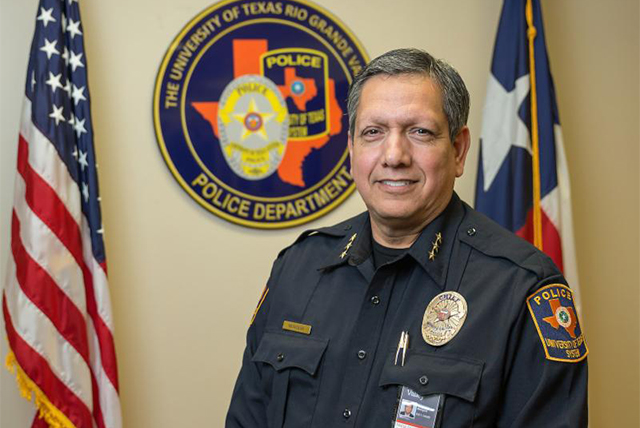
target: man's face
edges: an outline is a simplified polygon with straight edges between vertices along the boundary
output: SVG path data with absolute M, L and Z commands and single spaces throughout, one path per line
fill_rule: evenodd
M 423 228 L 444 209 L 450 200 L 455 178 L 462 175 L 469 142 L 469 131 L 465 126 L 453 142 L 449 135 L 448 122 L 443 109 L 441 90 L 437 84 L 425 76 L 407 74 L 394 76 L 379 75 L 367 80 L 362 89 L 353 136 L 349 138 L 351 169 L 357 188 L 369 210 L 373 223 L 392 229 Z

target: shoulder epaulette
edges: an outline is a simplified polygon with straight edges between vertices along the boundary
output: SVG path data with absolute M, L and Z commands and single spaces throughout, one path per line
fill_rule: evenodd
M 292 244 L 286 247 L 279 252 L 278 257 L 281 257 L 287 250 L 303 241 L 308 237 L 320 235 L 342 238 L 352 229 L 362 222 L 366 218 L 367 214 L 366 212 L 331 226 L 305 230 L 305 231 L 300 234 Z
M 523 268 L 528 270 L 540 277 L 546 277 L 559 272 L 551 259 L 528 242 L 502 227 L 484 215 L 472 209 L 465 203 L 465 208 L 467 212 L 459 230 L 459 236 L 461 240 L 482 253 L 492 257 L 504 258 Z

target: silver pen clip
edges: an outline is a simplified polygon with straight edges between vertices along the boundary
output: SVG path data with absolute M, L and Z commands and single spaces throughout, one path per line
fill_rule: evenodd
M 401 355 L 400 366 L 404 366 L 406 355 L 406 351 L 408 347 L 409 339 L 408 332 L 403 331 L 402 330 L 395 357 L 394 365 L 398 365 L 398 361 Z
M 404 366 L 406 354 L 407 349 L 409 345 L 409 336 L 408 332 L 405 332 L 404 340 L 402 357 L 402 361 L 401 366 Z

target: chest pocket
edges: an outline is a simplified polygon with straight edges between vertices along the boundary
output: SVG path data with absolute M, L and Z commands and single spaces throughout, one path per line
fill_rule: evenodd
M 445 398 L 443 413 L 440 417 L 442 421 L 442 427 L 472 427 L 474 412 L 474 405 L 480 384 L 484 363 L 480 361 L 461 357 L 454 357 L 434 354 L 412 353 L 407 354 L 404 366 L 394 365 L 395 351 L 393 356 L 388 359 L 382 372 L 379 385 L 383 387 L 400 386 L 407 386 L 420 395 L 443 394 Z
M 266 331 L 263 336 L 252 359 L 253 363 L 265 363 L 261 370 L 265 387 L 270 398 L 267 408 L 269 427 L 279 428 L 288 426 L 297 427 L 310 425 L 313 415 L 320 383 L 321 361 L 328 345 L 328 340 L 302 335 Z

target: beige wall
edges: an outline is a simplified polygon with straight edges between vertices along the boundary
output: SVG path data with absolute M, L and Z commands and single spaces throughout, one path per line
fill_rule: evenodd
M 151 108 L 154 81 L 161 59 L 178 30 L 211 2 L 200 0 L 84 1 L 82 8 L 88 56 L 107 245 L 125 427 L 138 428 L 221 426 L 239 364 L 247 324 L 277 251 L 291 241 L 304 227 L 281 231 L 250 230 L 220 220 L 199 207 L 178 186 L 166 168 L 156 144 L 152 125 Z M 584 322 L 590 351 L 591 427 L 639 427 L 639 235 L 639 9 L 638 0 L 543 0 L 546 29 L 571 175 Z M 344 21 L 360 39 L 371 57 L 398 46 L 418 46 L 452 62 L 466 79 L 473 99 L 470 123 L 474 142 L 479 135 L 481 112 L 501 0 L 405 0 L 321 0 L 321 4 Z M 0 149 L 0 265 L 4 272 L 8 248 L 8 232 L 19 108 L 36 7 L 35 0 L 2 0 L 0 7 Z M 27 427 L 31 412 L 5 370 L 0 370 L 0 427 Z M 477 143 L 471 151 L 466 173 L 456 187 L 463 198 L 472 202 L 477 160 Z M 363 210 L 357 194 L 311 226 L 331 223 Z M 2 359 L 7 351 L 2 340 Z

